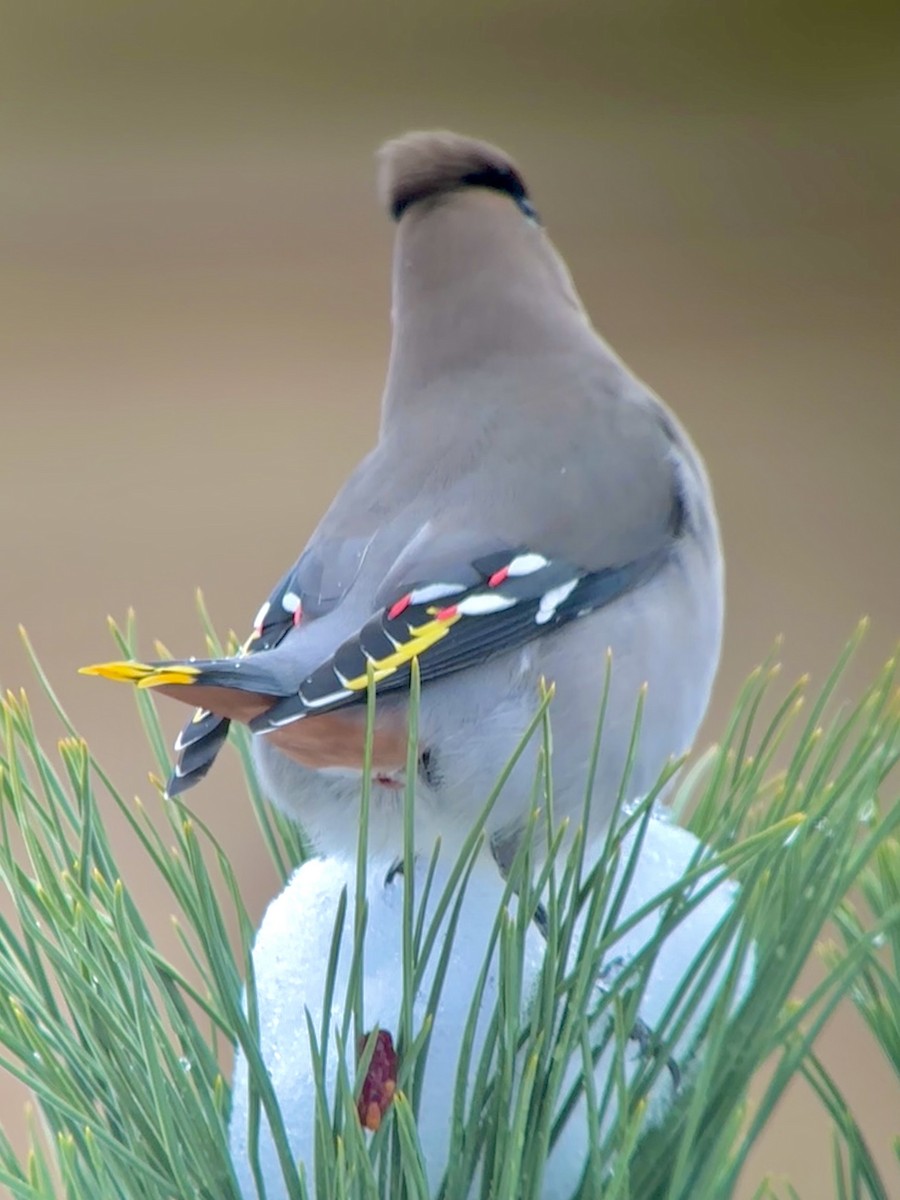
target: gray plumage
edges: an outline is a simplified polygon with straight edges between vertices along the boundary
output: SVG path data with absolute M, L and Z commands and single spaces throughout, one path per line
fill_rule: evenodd
M 448 568 L 499 548 L 523 547 L 591 569 L 614 568 L 662 551 L 658 569 L 639 587 L 567 627 L 423 688 L 419 721 L 421 745 L 429 750 L 429 786 L 420 775 L 417 801 L 423 836 L 465 834 L 533 714 L 542 676 L 556 684 L 552 716 L 556 815 L 579 817 L 609 646 L 613 655 L 612 689 L 592 812 L 596 829 L 602 829 L 615 799 L 640 686 L 648 683 L 640 750 L 631 783 L 633 796 L 649 790 L 668 757 L 688 749 L 705 710 L 719 655 L 722 620 L 722 566 L 714 508 L 703 465 L 686 434 L 659 400 L 627 370 L 591 327 L 562 261 L 544 232 L 504 191 L 457 183 L 487 163 L 513 168 L 501 151 L 448 134 L 413 134 L 387 145 L 381 155 L 381 195 L 389 210 L 414 187 L 416 197 L 399 216 L 393 268 L 393 340 L 379 444 L 348 480 L 309 543 L 310 559 L 338 557 L 343 539 L 368 549 L 332 610 L 298 630 L 276 651 L 299 681 L 408 582 L 445 577 Z M 354 845 L 359 779 L 308 771 L 268 746 L 264 736 L 255 739 L 255 756 L 266 790 L 325 847 Z M 534 753 L 526 755 L 495 808 L 491 832 L 511 834 L 526 816 L 534 770 Z M 375 787 L 373 832 L 389 845 L 400 845 L 398 793 Z
M 420 660 L 424 678 L 419 723 L 422 764 L 417 780 L 417 838 L 426 845 L 439 833 L 447 843 L 465 835 L 536 710 L 542 678 L 557 686 L 551 709 L 556 816 L 580 817 L 608 652 L 612 652 L 612 685 L 591 812 L 592 833 L 605 829 L 618 790 L 639 691 L 648 684 L 639 750 L 629 786 L 632 798 L 649 790 L 668 758 L 689 748 L 705 711 L 719 656 L 723 612 L 722 563 L 713 502 L 702 461 L 673 415 L 627 369 L 592 328 L 565 266 L 537 219 L 518 169 L 499 149 L 453 134 L 414 133 L 390 143 L 381 151 L 379 187 L 384 206 L 398 219 L 393 268 L 393 336 L 378 445 L 348 478 L 284 586 L 301 601 L 303 618 L 249 658 L 256 688 L 282 700 L 250 724 L 266 730 L 277 717 L 307 719 L 302 684 L 345 643 L 376 617 L 373 638 L 395 628 L 383 614 L 408 588 L 430 582 L 473 584 L 473 562 L 530 552 L 556 564 L 582 572 L 585 615 L 536 597 L 513 633 L 514 604 L 493 616 L 466 616 Z M 354 851 L 360 786 L 358 771 L 342 768 L 309 769 L 285 755 L 263 731 L 254 738 L 254 758 L 265 790 L 327 852 Z M 489 831 L 507 856 L 530 806 L 537 740 L 510 778 L 494 810 Z M 402 790 L 376 782 L 372 792 L 372 849 L 392 853 L 402 845 Z M 378 703 L 385 713 L 405 705 L 405 690 L 397 687 Z M 506 581 L 499 590 L 485 582 L 476 603 L 485 604 L 518 581 Z M 212 717 L 210 762 L 222 732 Z

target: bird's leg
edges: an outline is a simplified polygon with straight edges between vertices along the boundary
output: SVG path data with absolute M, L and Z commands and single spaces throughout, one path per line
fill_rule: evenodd
M 636 1043 L 641 1056 L 657 1055 L 656 1036 L 651 1028 L 642 1018 L 637 1017 L 628 1035 L 628 1040 Z M 605 993 L 609 990 L 608 985 L 612 977 L 624 968 L 625 962 L 623 958 L 617 957 L 603 964 L 596 985 L 597 989 Z M 532 920 L 542 937 L 547 940 L 549 918 L 545 906 L 540 901 L 536 907 Z M 676 1091 L 680 1088 L 682 1073 L 679 1065 L 675 1059 L 670 1056 L 667 1065 L 673 1086 Z M 493 855 L 497 861 L 496 849 Z
M 628 1036 L 628 1040 L 637 1043 L 639 1054 L 643 1057 L 651 1056 L 656 1057 L 658 1053 L 656 1033 L 642 1018 L 636 1017 Z M 603 964 L 595 986 L 600 991 L 608 994 L 610 980 L 625 967 L 625 959 L 619 956 Z M 667 1066 L 675 1091 L 680 1088 L 682 1073 L 678 1062 L 670 1056 L 667 1061 Z
M 390 866 L 385 876 L 384 887 L 391 886 L 396 878 L 404 876 L 404 866 L 402 858 L 398 858 Z

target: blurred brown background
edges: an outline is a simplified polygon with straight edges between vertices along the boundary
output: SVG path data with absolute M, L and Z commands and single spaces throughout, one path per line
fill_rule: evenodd
M 78 3 L 3 5 L 0 103 L 0 407 L 0 678 L 7 687 L 31 682 L 15 628 L 23 620 L 74 719 L 124 790 L 150 797 L 147 754 L 127 692 L 74 675 L 77 665 L 110 656 L 104 617 L 137 606 L 147 649 L 159 635 L 176 654 L 201 651 L 192 590 L 202 584 L 216 621 L 241 630 L 304 541 L 352 463 L 372 444 L 388 343 L 389 224 L 373 198 L 372 151 L 382 139 L 410 127 L 449 126 L 497 141 L 515 154 L 600 330 L 683 418 L 706 457 L 718 496 L 728 563 L 728 617 L 724 660 L 704 740 L 716 736 L 741 681 L 782 632 L 787 679 L 808 669 L 819 682 L 860 615 L 873 617 L 856 678 L 875 670 L 900 631 L 898 528 L 900 427 L 900 80 L 897 6 L 759 2 L 717 6 L 691 1 L 381 5 L 164 2 Z M 851 1012 L 831 1023 L 823 1046 L 888 1173 L 900 1099 L 896 1083 Z M 746 1196 L 765 1172 L 787 1172 L 805 1197 L 829 1195 L 828 1129 L 812 1099 L 796 1090 L 747 1171 Z M 255 915 L 260 914 L 275 885 L 230 761 L 221 764 L 194 802 L 232 853 Z M 169 946 L 167 903 L 122 832 L 130 877 Z M 21 1093 L 0 1082 L 1 1120 L 14 1133 L 21 1128 Z M 59 729 L 41 708 L 43 734 L 51 745 Z M 181 713 L 165 711 L 173 735 Z

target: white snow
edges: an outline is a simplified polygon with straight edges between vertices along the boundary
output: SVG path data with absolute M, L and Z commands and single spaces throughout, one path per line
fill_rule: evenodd
M 315 1029 L 321 1029 L 323 984 L 340 893 L 347 890 L 347 909 L 332 1017 L 339 1025 L 349 972 L 354 920 L 355 868 L 353 862 L 321 858 L 302 865 L 266 912 L 253 951 L 261 1026 L 261 1048 L 283 1115 L 292 1151 L 313 1179 L 315 1093 L 304 1009 L 309 1009 Z M 429 1052 L 421 1096 L 419 1130 L 430 1186 L 436 1191 L 446 1166 L 450 1115 L 460 1040 L 469 1012 L 473 990 L 503 893 L 503 883 L 491 858 L 485 855 L 476 865 L 468 885 Z M 368 923 L 365 946 L 365 1027 L 397 1032 L 402 988 L 401 941 L 404 879 L 399 873 L 387 884 L 389 862 L 371 862 L 367 875 Z M 654 1029 L 701 946 L 730 909 L 736 887 L 725 881 L 671 932 L 651 971 L 640 1012 L 644 1024 Z M 664 820 L 651 819 L 621 914 L 622 920 L 681 878 L 699 845 L 692 834 Z M 563 1200 L 576 1190 L 588 1155 L 584 1108 L 577 1106 L 549 1158 L 542 1194 L 545 1200 Z M 244 1200 L 255 1200 L 256 1193 L 247 1155 L 247 1062 L 240 1051 L 236 1057 L 230 1148 Z M 279 1200 L 287 1194 L 265 1120 L 260 1134 L 260 1158 L 269 1200 Z M 615 945 L 610 956 L 622 964 L 638 953 L 655 932 L 660 915 L 655 911 Z M 672 1099 L 674 1085 L 667 1071 L 658 1080 L 648 1106 L 647 1124 L 661 1122 Z M 534 926 L 526 942 L 524 972 L 527 996 L 540 969 L 545 943 Z M 681 1068 L 715 992 L 712 988 L 695 1007 L 677 1056 Z M 498 988 L 492 971 L 481 1013 L 473 1061 L 477 1059 Z M 420 1029 L 434 969 L 430 969 L 415 1003 L 414 1027 Z M 449 865 L 439 864 L 431 894 L 430 913 L 447 879 Z M 625 1073 L 632 1075 L 640 1064 L 640 1048 L 629 1042 Z M 599 1091 L 609 1070 L 611 1050 L 603 1054 L 595 1069 Z M 328 1089 L 334 1086 L 336 1053 L 332 1036 L 327 1074 Z M 421 896 L 426 864 L 416 863 L 416 895 Z M 620 877 L 633 840 L 630 834 L 622 849 Z M 745 967 L 741 996 L 752 979 L 752 966 Z M 571 1066 L 570 1079 L 577 1079 L 578 1065 Z
M 354 928 L 355 864 L 343 860 L 318 858 L 302 865 L 266 912 L 255 943 L 254 956 L 263 1054 L 284 1116 L 293 1154 L 307 1164 L 307 1177 L 312 1179 L 315 1093 L 304 1007 L 308 1008 L 317 1031 L 321 1028 L 323 983 L 341 890 L 346 888 L 348 900 L 335 997 L 346 995 Z M 478 861 L 468 883 L 441 1000 L 436 1013 L 421 1096 L 419 1129 L 431 1184 L 436 1190 L 446 1164 L 446 1148 L 461 1034 L 468 1018 L 476 977 L 485 959 L 493 923 L 500 906 L 504 886 L 493 860 L 486 856 Z M 390 861 L 371 863 L 367 877 L 368 920 L 365 944 L 365 1031 L 377 1026 L 397 1034 L 401 1004 L 403 876 L 399 873 L 386 885 Z M 244 1198 L 255 1200 L 256 1193 L 247 1157 L 247 1062 L 242 1054 L 236 1055 L 234 1097 L 230 1134 L 231 1151 Z M 287 1196 L 272 1139 L 265 1126 L 260 1138 L 260 1158 L 269 1200 Z M 476 1060 L 496 997 L 496 976 L 490 974 L 472 1058 Z M 414 1030 L 421 1028 L 439 951 L 433 955 L 414 1009 Z M 529 938 L 525 975 L 531 978 L 539 968 L 544 944 L 536 928 Z M 427 911 L 433 912 L 453 864 L 438 863 Z M 416 890 L 419 897 L 425 881 L 426 863 L 416 862 Z M 337 1071 L 333 1040 L 327 1075 L 330 1090 Z M 335 1006 L 334 1020 L 341 1021 L 341 1009 Z M 355 1056 L 349 1065 L 352 1079 Z
M 727 915 L 739 889 L 730 881 L 724 881 L 668 934 L 648 976 L 639 1009 L 640 1020 L 652 1031 L 660 1031 L 664 1012 L 708 938 Z M 619 924 L 678 881 L 690 868 L 700 843 L 692 833 L 666 820 L 655 818 L 649 821 L 638 862 L 621 910 Z M 578 1104 L 551 1152 L 544 1177 L 543 1200 L 568 1200 L 578 1187 L 586 1162 L 585 1104 Z M 681 1086 L 685 1086 L 698 1063 L 688 1059 L 703 1020 L 709 1012 L 729 964 L 727 955 L 711 986 L 695 1004 L 674 1056 L 682 1075 Z M 610 960 L 630 961 L 652 940 L 666 906 L 655 909 L 611 947 Z M 673 1077 L 665 1070 L 656 1081 L 648 1099 L 645 1123 L 647 1129 L 662 1122 L 675 1097 Z M 611 1046 L 600 1056 L 595 1069 L 598 1094 L 603 1088 L 614 1052 Z M 641 1049 L 631 1041 L 626 1052 L 625 1077 L 632 1080 L 640 1065 Z M 737 1007 L 753 980 L 753 963 L 746 961 L 733 1004 Z M 623 840 L 617 879 L 621 877 L 636 837 L 630 832 Z M 566 1075 L 569 1086 L 578 1079 L 579 1064 L 574 1064 Z M 712 875 L 704 876 L 696 886 L 700 891 L 711 882 Z M 600 1134 L 607 1132 L 614 1122 L 610 1113 Z

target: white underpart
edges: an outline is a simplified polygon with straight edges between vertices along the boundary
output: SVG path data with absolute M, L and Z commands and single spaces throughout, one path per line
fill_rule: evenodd
M 300 596 L 296 593 L 292 591 L 288 591 L 283 596 L 281 600 L 281 606 L 287 612 L 292 614 L 297 612 L 300 608 L 301 602 Z
M 464 585 L 452 583 L 443 583 L 437 582 L 415 589 L 409 593 L 409 600 L 411 604 L 418 605 L 449 596 L 458 594 L 466 590 Z
M 470 596 L 458 603 L 456 607 L 458 612 L 465 616 L 473 616 L 484 615 L 503 610 L 515 605 L 516 601 L 510 597 L 506 597 L 498 593 L 485 593 Z
M 543 556 L 537 553 L 530 552 L 518 556 L 511 561 L 507 568 L 507 575 L 513 577 L 519 577 L 531 574 L 547 566 L 549 561 Z
M 578 583 L 577 578 L 548 591 L 541 599 L 535 618 L 536 623 L 541 624 L 546 623 L 555 613 L 558 607 L 567 599 Z
M 258 629 L 263 623 L 268 613 L 271 606 L 268 600 L 262 604 L 253 621 L 252 626 L 254 629 Z

